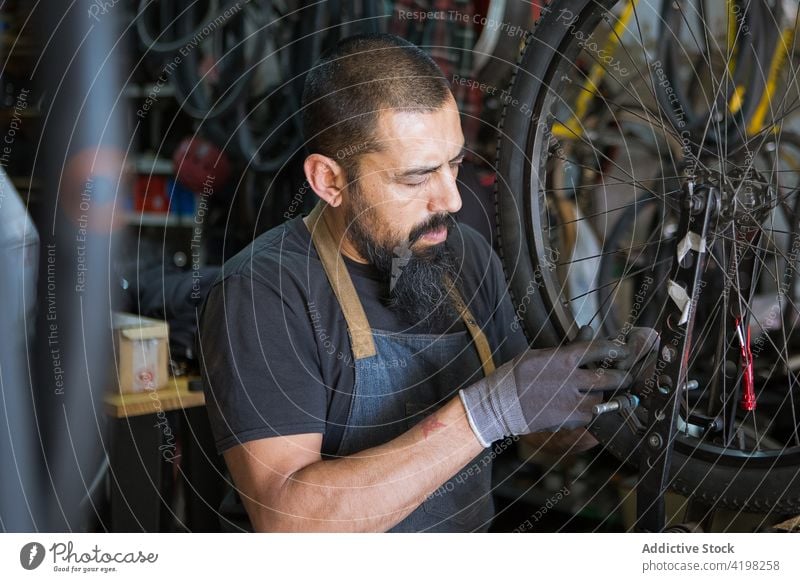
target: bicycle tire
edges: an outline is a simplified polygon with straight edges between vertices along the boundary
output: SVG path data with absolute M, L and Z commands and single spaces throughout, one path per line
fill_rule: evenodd
M 496 164 L 495 203 L 498 226 L 498 248 L 515 306 L 525 299 L 528 307 L 519 318 L 532 347 L 554 346 L 575 333 L 575 324 L 547 267 L 550 254 L 542 229 L 545 209 L 540 198 L 546 187 L 545 162 L 549 155 L 549 142 L 552 135 L 548 113 L 558 98 L 560 75 L 580 51 L 575 31 L 593 31 L 618 0 L 565 0 L 543 16 L 533 34 L 526 38 L 511 82 L 510 97 L 504 108 L 499 126 Z M 800 510 L 800 451 L 791 449 L 772 455 L 741 455 L 729 449 L 714 450 L 712 446 L 700 447 L 690 441 L 679 438 L 675 444 L 670 472 L 672 489 L 702 500 L 709 505 L 750 511 L 796 513 Z M 628 429 L 621 414 L 613 413 L 598 417 L 589 429 L 612 453 L 625 462 L 638 462 L 636 451 L 642 435 Z M 575 16 L 572 30 L 557 21 L 564 10 Z M 531 294 L 528 290 L 532 283 L 538 292 Z
M 679 438 L 675 443 L 669 477 L 670 488 L 687 497 L 697 498 L 709 506 L 762 513 L 797 514 L 800 508 L 800 454 L 795 452 L 781 460 L 781 466 L 775 466 L 774 461 L 749 458 L 733 459 L 721 453 L 716 457 L 698 450 L 691 444 Z M 620 414 L 614 413 L 597 417 L 589 427 L 590 432 L 619 460 L 637 467 L 642 435 L 631 431 Z

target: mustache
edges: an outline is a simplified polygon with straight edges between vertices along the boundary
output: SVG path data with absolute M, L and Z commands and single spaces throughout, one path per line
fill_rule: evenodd
M 454 219 L 450 213 L 442 213 L 440 214 L 433 215 L 423 223 L 413 228 L 410 233 L 408 239 L 408 245 L 411 246 L 424 235 L 430 232 L 438 230 L 443 227 L 447 227 L 448 235 L 454 225 Z

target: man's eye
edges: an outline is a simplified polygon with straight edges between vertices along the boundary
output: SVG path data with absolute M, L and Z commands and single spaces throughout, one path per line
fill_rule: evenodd
M 412 182 L 405 182 L 405 186 L 406 185 L 410 187 L 420 187 L 426 184 L 428 180 L 427 181 L 427 178 L 420 181 Z

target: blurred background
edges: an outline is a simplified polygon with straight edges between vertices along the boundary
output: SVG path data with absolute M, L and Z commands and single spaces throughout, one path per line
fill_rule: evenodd
M 62 3 L 18 0 L 1 2 L 0 141 L 2 280 L 2 334 L 0 464 L 0 531 L 171 531 L 220 529 L 218 506 L 227 487 L 223 465 L 213 452 L 196 375 L 195 335 L 198 309 L 221 264 L 268 228 L 308 211 L 315 201 L 300 168 L 305 155 L 298 113 L 305 73 L 324 51 L 341 38 L 359 32 L 392 32 L 426 48 L 454 84 L 470 146 L 470 167 L 464 172 L 465 210 L 461 213 L 491 240 L 494 230 L 491 186 L 496 124 L 501 112 L 500 90 L 507 87 L 518 51 L 540 10 L 528 2 L 408 1 L 181 0 L 177 1 L 99 0 Z M 485 55 L 475 56 L 476 45 L 509 61 L 496 68 Z M 475 79 L 498 88 L 492 96 Z
M 310 210 L 316 198 L 302 177 L 304 150 L 299 109 L 305 74 L 322 53 L 342 38 L 358 32 L 392 32 L 429 51 L 449 80 L 461 110 L 469 157 L 459 177 L 464 206 L 457 218 L 497 244 L 494 190 L 498 129 L 505 105 L 519 106 L 508 92 L 518 58 L 547 2 L 515 0 L 162 0 L 81 0 L 71 3 L 13 0 L 0 2 L 0 342 L 0 531 L 237 531 L 246 527 L 221 459 L 215 454 L 204 411 L 195 344 L 198 310 L 222 263 L 266 230 Z M 497 531 L 625 531 L 632 526 L 635 471 L 598 448 L 587 454 L 549 456 L 530 444 L 513 441 L 495 450 Z M 553 193 L 575 184 L 567 198 L 553 199 L 564 217 L 599 216 L 573 232 L 568 254 L 596 275 L 603 265 L 585 260 L 611 236 L 628 240 L 608 225 L 623 220 L 618 201 L 635 194 L 635 184 L 621 179 L 607 189 L 616 168 L 627 174 L 656 161 L 652 153 L 635 145 L 623 157 L 617 143 L 591 144 L 589 151 L 557 131 L 550 152 L 567 151 L 562 181 L 550 186 Z M 594 101 L 576 106 L 591 140 L 596 128 L 624 126 L 608 105 L 636 84 L 619 70 L 636 70 L 644 56 L 630 54 L 621 40 L 606 65 L 609 79 L 592 86 Z M 635 43 L 655 52 L 659 35 L 659 1 L 641 1 Z M 721 520 L 744 530 L 765 527 L 765 519 L 733 511 Z M 587 45 L 575 61 L 585 76 L 591 74 L 594 50 Z M 611 167 L 589 159 L 599 147 L 618 162 Z M 586 85 L 576 84 L 563 93 L 575 105 Z M 631 120 L 624 135 L 637 143 L 637 120 Z M 549 11 L 569 10 L 576 2 L 553 1 Z M 572 306 L 578 320 L 594 295 Z M 670 493 L 670 502 L 677 513 L 686 500 Z M 562 277 L 574 289 L 582 272 Z M 608 13 L 622 19 L 625 2 Z M 571 114 L 559 118 L 567 128 Z

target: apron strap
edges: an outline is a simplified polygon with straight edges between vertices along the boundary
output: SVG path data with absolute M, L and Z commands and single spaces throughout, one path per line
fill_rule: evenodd
M 484 376 L 487 376 L 495 371 L 495 366 L 493 360 L 492 353 L 487 338 L 464 301 L 460 293 L 451 281 L 447 281 L 452 291 L 451 296 L 472 338 L 482 364 Z
M 324 220 L 320 220 L 327 204 L 321 200 L 309 214 L 308 226 L 311 232 L 312 241 L 319 255 L 323 267 L 344 314 L 351 340 L 354 359 L 359 360 L 376 354 L 371 328 L 339 250 L 339 244 L 335 240 Z M 451 281 L 446 281 L 451 289 L 451 297 L 469 332 L 479 355 L 485 376 L 494 372 L 495 368 L 488 340 L 458 291 Z
M 353 355 L 356 360 L 374 356 L 376 352 L 371 329 L 362 305 L 359 300 L 348 271 L 339 251 L 339 245 L 334 239 L 325 221 L 321 219 L 322 213 L 327 206 L 324 201 L 320 201 L 310 213 L 308 225 L 313 242 L 327 276 L 344 314 L 351 340 Z

